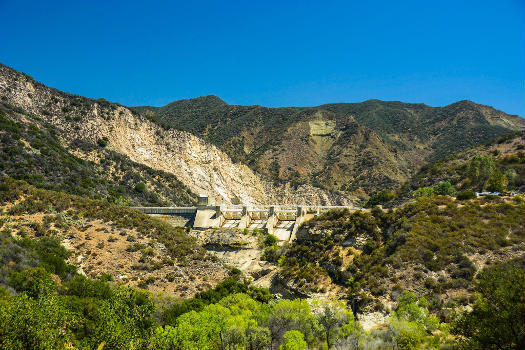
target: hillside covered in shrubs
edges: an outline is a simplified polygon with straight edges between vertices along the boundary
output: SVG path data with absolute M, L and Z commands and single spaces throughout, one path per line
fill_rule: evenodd
M 402 290 L 408 290 L 427 297 L 431 309 L 437 312 L 443 311 L 443 317 L 456 306 L 470 304 L 474 299 L 473 290 L 476 276 L 483 267 L 521 256 L 525 253 L 525 206 L 520 196 L 505 200 L 498 197 L 460 201 L 444 196 L 422 197 L 395 210 L 384 211 L 376 207 L 369 212 L 361 211 L 351 212 L 347 210 L 328 212 L 305 223 L 299 230 L 296 239 L 283 253 L 279 260 L 282 270 L 281 274 L 284 279 L 291 280 L 300 291 L 338 290 L 351 300 L 355 300 L 356 310 L 363 311 L 383 310 L 394 301 Z
M 461 193 L 463 197 L 473 197 L 474 193 L 486 191 L 495 192 L 525 192 L 525 136 L 521 133 L 512 133 L 497 138 L 483 145 L 474 147 L 463 152 L 455 153 L 424 166 L 404 184 L 393 190 L 386 189 L 375 194 L 367 201 L 366 206 L 371 207 L 379 204 L 390 207 L 397 206 L 411 198 L 423 196 L 446 195 L 455 197 Z
M 95 278 L 108 274 L 123 283 L 151 290 L 182 296 L 190 296 L 199 291 L 212 287 L 226 276 L 227 270 L 220 262 L 207 254 L 183 228 L 173 226 L 165 222 L 124 206 L 48 190 L 38 189 L 24 182 L 7 178 L 0 178 L 0 231 L 6 238 L 10 235 L 23 239 L 50 240 L 63 242 L 69 249 L 59 254 L 83 274 Z M 3 242 L 14 248 L 3 250 L 0 255 L 2 262 L 8 266 L 17 266 L 18 262 L 39 260 L 33 254 L 27 257 L 17 255 L 17 245 L 8 240 Z M 20 269 L 27 266 L 22 264 Z M 42 250 L 37 247 L 37 252 Z
M 171 128 L 188 131 L 219 147 L 234 160 L 244 163 L 257 172 L 278 181 L 286 181 L 298 184 L 308 183 L 321 188 L 346 194 L 354 194 L 364 198 L 385 189 L 393 190 L 404 183 L 422 166 L 454 153 L 485 143 L 499 136 L 525 129 L 524 119 L 506 114 L 493 108 L 468 101 L 459 101 L 443 107 L 431 107 L 427 105 L 392 101 L 370 100 L 358 103 L 337 103 L 311 107 L 289 107 L 271 108 L 260 106 L 229 105 L 218 97 L 211 95 L 176 101 L 161 107 L 134 107 L 135 111 L 167 129 Z

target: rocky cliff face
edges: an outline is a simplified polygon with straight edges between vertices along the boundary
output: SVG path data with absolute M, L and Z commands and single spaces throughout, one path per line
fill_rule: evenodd
M 80 142 L 95 145 L 100 142 L 107 143 L 107 148 L 127 156 L 132 160 L 152 168 L 173 174 L 194 192 L 207 194 L 214 202 L 256 204 L 283 203 L 338 204 L 349 204 L 351 200 L 308 185 L 303 185 L 295 188 L 287 183 L 276 185 L 262 178 L 245 165 L 233 162 L 229 156 L 216 147 L 187 132 L 176 130 L 165 130 L 156 124 L 120 105 L 110 103 L 104 100 L 95 100 L 67 94 L 45 86 L 22 74 L 2 65 L 0 69 L 0 95 L 3 103 L 24 111 L 28 117 L 53 125 L 70 150 L 82 158 L 100 162 L 100 155 L 96 148 L 86 151 L 75 147 Z

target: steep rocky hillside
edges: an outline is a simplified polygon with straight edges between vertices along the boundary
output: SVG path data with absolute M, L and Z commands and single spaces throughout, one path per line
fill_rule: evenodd
M 5 123 L 10 128 L 3 131 L 3 149 L 13 149 L 13 142 L 19 142 L 18 147 L 26 153 L 37 152 L 38 148 L 25 139 L 27 132 L 46 134 L 61 151 L 52 153 L 57 156 L 52 163 L 56 171 L 60 173 L 61 156 L 74 157 L 90 163 L 90 167 L 99 168 L 98 174 L 111 185 L 124 186 L 120 194 L 149 191 L 157 200 L 131 200 L 131 202 L 150 203 L 181 203 L 192 204 L 196 193 L 204 193 L 217 202 L 241 203 L 310 203 L 327 204 L 350 203 L 349 199 L 308 185 L 294 186 L 289 183 L 275 184 L 262 178 L 245 165 L 233 162 L 229 156 L 216 147 L 187 132 L 176 130 L 165 130 L 156 124 L 120 105 L 107 102 L 103 99 L 95 100 L 67 94 L 34 81 L 31 77 L 17 72 L 0 64 L 0 95 Z M 27 177 L 36 177 L 35 185 L 53 183 L 61 174 L 50 175 L 48 171 L 32 174 Z M 8 169 L 3 172 L 14 177 L 15 169 Z M 65 191 L 68 186 L 64 185 L 56 188 Z M 130 176 L 134 177 L 130 182 L 124 179 Z M 170 188 L 174 190 L 175 194 L 168 194 Z M 138 197 L 132 194 L 124 197 Z M 105 192 L 114 192 L 110 188 Z
M 0 102 L 0 173 L 18 179 L 24 180 L 38 187 L 80 195 L 95 199 L 103 199 L 116 203 L 134 205 L 185 205 L 194 203 L 196 196 L 173 175 L 132 161 L 128 157 L 103 147 L 85 142 L 74 142 L 73 147 L 68 147 L 58 134 L 56 128 L 38 117 L 29 117 L 20 109 L 15 109 Z M 87 160 L 84 154 L 94 154 L 97 156 Z
M 360 103 L 331 104 L 309 108 L 267 108 L 259 106 L 245 106 L 229 105 L 215 96 L 207 96 L 194 99 L 177 101 L 160 108 L 140 107 L 134 109 L 164 127 L 186 130 L 216 145 L 236 160 L 240 160 L 256 171 L 276 180 L 285 180 L 300 183 L 306 183 L 344 193 L 363 194 L 363 190 L 368 193 L 387 188 L 392 188 L 406 181 L 419 167 L 431 161 L 513 131 L 525 129 L 525 121 L 517 116 L 511 116 L 487 106 L 479 105 L 469 101 L 463 101 L 441 108 L 435 108 L 424 105 L 373 100 Z

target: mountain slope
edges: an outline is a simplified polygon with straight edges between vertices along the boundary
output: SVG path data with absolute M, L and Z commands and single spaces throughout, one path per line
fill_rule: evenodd
M 161 108 L 147 107 L 128 108 L 102 99 L 94 100 L 72 95 L 44 86 L 26 75 L 2 65 L 0 69 L 0 96 L 6 117 L 17 124 L 32 124 L 39 130 L 47 130 L 54 144 L 61 145 L 63 151 L 86 162 L 94 173 L 98 168 L 99 180 L 86 181 L 96 184 L 108 182 L 101 198 L 128 201 L 135 204 L 193 204 L 196 193 L 205 193 L 217 202 L 240 203 L 276 203 L 345 204 L 387 188 L 395 188 L 404 183 L 422 166 L 434 160 L 515 130 L 522 130 L 525 123 L 520 117 L 507 115 L 491 108 L 464 101 L 440 108 L 397 102 L 368 101 L 356 104 L 333 104 L 308 108 L 267 108 L 259 106 L 232 106 L 214 96 L 177 101 Z M 12 169 L 4 174 L 28 180 L 34 175 L 34 184 L 62 190 L 66 187 L 50 187 L 56 176 L 33 174 L 24 177 Z M 22 150 L 33 159 L 34 150 L 26 145 Z M 4 149 L 12 148 L 12 141 L 5 139 Z
M 350 203 L 348 198 L 305 185 L 299 187 L 288 184 L 275 184 L 262 178 L 245 165 L 233 162 L 227 154 L 196 136 L 180 130 L 164 130 L 159 125 L 124 107 L 101 99 L 95 100 L 72 95 L 47 87 L 22 74 L 0 64 L 0 97 L 7 117 L 14 123 L 33 124 L 37 129 L 52 128 L 56 143 L 62 144 L 64 150 L 85 161 L 93 162 L 92 166 L 105 168 L 104 163 L 108 162 L 109 154 L 129 159 L 131 166 L 117 169 L 112 164 L 99 174 L 110 182 L 118 182 L 132 171 L 143 172 L 142 182 L 146 185 L 137 187 L 154 191 L 162 199 L 165 187 L 180 180 L 180 196 L 176 195 L 169 202 L 192 204 L 196 193 L 204 193 L 217 202 L 238 203 L 294 203 L 335 204 Z M 12 140 L 12 132 L 7 130 L 8 137 Z M 10 147 L 6 136 L 6 148 Z M 126 191 L 136 191 L 134 187 Z M 114 181 L 107 177 L 119 179 Z
M 404 289 L 427 296 L 432 308 L 440 310 L 451 301 L 459 302 L 464 305 L 469 303 L 475 276 L 484 266 L 525 256 L 525 221 L 522 214 L 525 208 L 522 197 L 513 200 L 500 198 L 457 201 L 449 197 L 441 196 L 432 198 L 421 198 L 389 212 L 383 211 L 377 208 L 369 212 L 330 211 L 304 223 L 297 233 L 297 239 L 279 260 L 282 269 L 279 273 L 285 284 L 305 295 L 312 295 L 316 292 L 345 295 L 356 300 L 362 308 L 372 311 L 390 307 Z
M 153 206 L 190 204 L 196 202 L 196 196 L 173 175 L 162 171 L 157 171 L 138 163 L 132 161 L 127 157 L 97 145 L 76 142 L 75 147 L 83 152 L 97 153 L 99 157 L 98 161 L 83 159 L 73 152 L 67 149 L 61 137 L 57 135 L 57 130 L 51 125 L 38 120 L 25 117 L 20 111 L 0 103 L 0 174 L 24 180 L 38 187 L 80 195 L 90 198 L 137 205 Z
M 490 107 L 479 105 L 469 101 L 462 101 L 437 109 L 426 105 L 373 100 L 360 103 L 329 104 L 310 108 L 269 108 L 258 106 L 245 106 L 229 105 L 215 96 L 206 96 L 190 100 L 176 101 L 160 108 L 140 107 L 134 109 L 164 127 L 189 131 L 216 145 L 236 160 L 242 161 L 256 171 L 276 180 L 312 184 L 319 187 L 348 194 L 352 193 L 373 192 L 386 188 L 392 188 L 404 182 L 420 167 L 428 162 L 510 132 L 525 129 L 525 121 L 517 116 L 511 116 Z
M 85 274 L 93 278 L 109 273 L 117 283 L 137 286 L 159 292 L 167 292 L 182 296 L 192 295 L 206 287 L 210 287 L 226 277 L 227 271 L 223 264 L 208 256 L 182 228 L 173 227 L 167 223 L 129 208 L 100 201 L 53 191 L 38 189 L 21 181 L 0 177 L 0 228 L 5 240 L 0 243 L 0 260 L 8 267 L 21 260 L 13 257 L 19 249 L 9 247 L 7 237 L 24 238 L 45 238 L 59 241 L 70 251 L 69 263 L 74 265 L 80 273 Z M 0 273 L 0 287 L 3 282 Z
M 353 115 L 357 121 L 371 128 L 390 141 L 411 149 L 413 142 L 425 144 L 429 148 L 425 156 L 430 160 L 434 160 L 456 151 L 485 142 L 511 130 L 523 130 L 525 123 L 520 117 L 506 114 L 491 107 L 477 104 L 467 100 L 457 102 L 444 107 L 430 107 L 423 104 L 411 104 L 399 102 L 388 102 L 376 100 L 372 100 L 355 104 L 347 103 L 323 105 L 319 107 L 336 113 Z
M 478 156 L 490 157 L 493 161 L 496 169 L 507 177 L 505 182 L 507 190 L 524 192 L 525 188 L 525 136 L 522 132 L 514 134 L 510 134 L 500 137 L 489 143 L 471 148 L 464 151 L 452 154 L 437 161 L 424 166 L 406 183 L 402 187 L 399 192 L 403 195 L 408 195 L 412 191 L 422 187 L 432 187 L 443 181 L 448 181 L 459 190 L 470 190 L 477 191 L 476 184 L 469 179 L 468 169 L 469 165 L 474 157 Z

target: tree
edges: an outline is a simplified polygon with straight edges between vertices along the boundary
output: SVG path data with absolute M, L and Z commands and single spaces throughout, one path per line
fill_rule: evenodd
M 302 333 L 309 344 L 313 343 L 315 340 L 314 334 L 318 331 L 318 325 L 315 318 L 311 312 L 309 305 L 305 300 L 296 299 L 294 300 L 282 300 L 274 304 L 270 312 L 268 323 L 272 339 L 272 343 L 278 343 L 282 342 L 284 333 L 290 330 L 297 330 Z
M 177 328 L 178 341 L 182 349 L 190 350 L 224 349 L 224 337 L 227 323 L 227 319 L 231 314 L 230 310 L 220 305 L 214 304 L 209 304 L 201 312 L 191 311 L 180 316 L 177 320 L 178 321 Z
M 396 197 L 396 193 L 390 190 L 383 190 L 369 199 L 365 205 L 366 208 L 371 207 L 379 204 L 388 202 L 394 200 Z
M 42 297 L 37 299 L 31 299 L 26 294 L 21 294 L 0 302 L 0 348 L 8 350 L 27 349 L 40 349 L 44 350 L 67 349 L 66 345 L 72 341 L 74 337 L 71 330 L 79 321 L 74 314 L 67 310 L 63 302 L 56 296 L 51 295 Z
M 514 169 L 509 169 L 505 171 L 505 176 L 508 182 L 508 185 L 511 189 L 516 188 L 516 181 L 519 177 Z
M 146 186 L 143 182 L 139 182 L 135 185 L 134 189 L 136 189 L 134 190 L 140 193 L 144 193 L 146 190 Z
M 479 191 L 483 191 L 486 187 L 489 180 L 496 170 L 496 166 L 494 160 L 489 156 L 481 155 L 477 155 L 472 158 L 470 162 L 467 170 L 467 174 L 470 180 L 472 185 Z
M 504 174 L 500 171 L 499 170 L 495 170 L 492 174 L 488 181 L 487 186 L 488 191 L 501 192 L 505 191 L 507 184 L 507 179 Z
M 338 349 L 344 350 L 349 349 L 355 349 L 359 348 L 360 339 L 364 332 L 362 328 L 359 323 L 354 320 L 353 314 L 350 313 L 346 324 L 342 326 L 339 330 L 334 342 L 334 346 Z
M 224 347 L 230 349 L 235 349 L 242 346 L 245 342 L 245 335 L 247 330 L 252 323 L 253 320 L 246 318 L 241 315 L 237 315 L 228 318 L 222 335 Z
M 283 342 L 279 348 L 281 350 L 306 350 L 307 346 L 307 344 L 305 340 L 304 341 L 304 336 L 300 331 L 294 330 L 293 330 L 285 332 L 283 337 L 284 341 Z
M 405 327 L 400 330 L 397 335 L 396 344 L 400 350 L 413 350 L 417 348 L 415 347 L 422 342 L 422 332 L 416 327 L 411 327 L 409 322 L 404 323 Z
M 114 294 L 110 286 L 107 282 L 100 280 L 93 280 L 89 279 L 82 275 L 77 275 L 65 283 L 64 282 L 60 288 L 60 293 L 67 295 L 74 295 L 83 298 L 87 298 L 108 299 Z
M 154 307 L 153 303 L 145 292 L 129 288 L 122 287 L 115 290 L 109 299 L 102 300 L 94 312 L 94 328 L 90 337 L 91 347 L 97 347 L 103 340 L 106 349 L 121 349 L 140 348 L 146 345 L 144 343 L 153 329 L 154 323 L 153 317 Z
M 246 332 L 246 336 L 247 348 L 249 350 L 259 350 L 267 348 L 271 343 L 271 337 L 269 329 L 264 327 L 256 326 L 258 327 L 253 327 L 249 328 Z
M 280 164 L 275 160 L 273 160 L 270 164 L 269 168 L 270 174 L 274 179 L 278 179 L 280 175 Z
M 177 328 L 167 325 L 163 327 L 157 327 L 150 338 L 147 349 L 150 350 L 164 350 L 181 349 L 177 332 Z
M 437 184 L 439 185 L 434 186 L 434 190 L 435 194 L 440 195 L 455 196 L 456 194 L 456 190 L 454 186 L 448 181 L 444 181 Z
M 459 192 L 456 197 L 459 200 L 468 200 L 476 198 L 476 196 L 473 191 L 468 190 L 464 190 L 460 192 Z
M 464 337 L 464 345 L 468 348 L 515 350 L 525 349 L 525 272 L 523 259 L 515 259 L 515 260 L 484 269 L 479 275 L 476 287 L 479 297 L 473 306 L 473 310 L 460 316 L 453 327 L 453 332 Z
M 414 349 L 420 344 L 426 340 L 427 334 L 439 328 L 443 332 L 444 328 L 440 328 L 439 320 L 434 316 L 429 316 L 429 312 L 427 308 L 428 303 L 424 297 L 418 299 L 413 293 L 404 291 L 398 300 L 397 308 L 390 314 L 389 321 L 390 327 L 393 332 L 397 345 L 400 350 L 410 350 Z
M 412 321 L 422 323 L 428 315 L 428 311 L 426 308 L 427 303 L 425 298 L 418 299 L 414 293 L 403 291 L 400 297 L 399 295 L 397 307 L 392 313 L 392 317 L 393 316 L 399 319 L 404 319 L 408 321 Z
M 323 302 L 317 301 L 312 306 L 314 309 L 314 313 L 319 323 L 323 328 L 328 349 L 332 348 L 333 341 L 341 327 L 346 324 L 352 313 L 346 309 L 344 304 L 342 302 L 332 301 L 334 302 L 328 301 Z
M 414 198 L 425 197 L 431 197 L 435 195 L 435 193 L 434 188 L 430 187 L 421 187 L 411 193 L 412 194 Z

